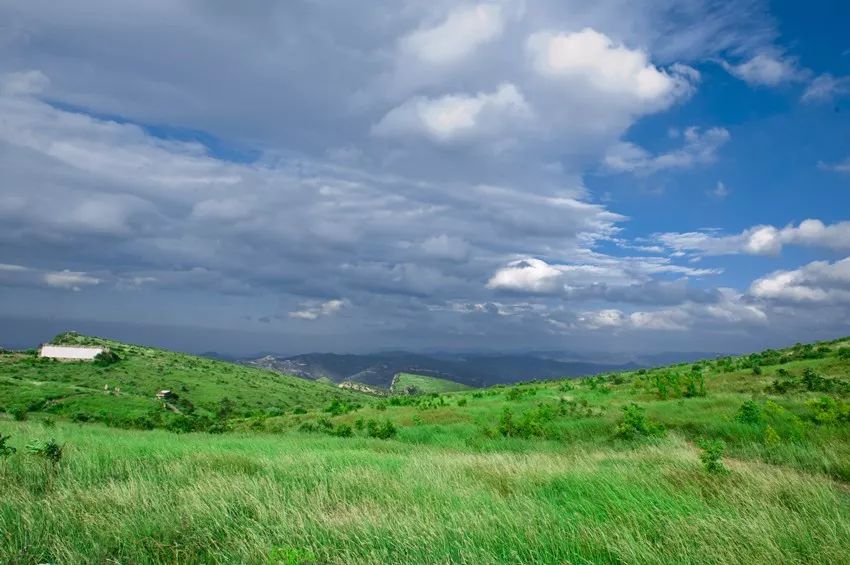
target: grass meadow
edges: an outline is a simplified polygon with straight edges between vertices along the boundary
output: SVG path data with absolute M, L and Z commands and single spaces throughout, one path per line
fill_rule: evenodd
M 216 433 L 123 429 L 89 421 L 76 423 L 49 409 L 0 416 L 0 528 L 0 563 L 849 563 L 850 552 L 850 341 L 839 342 L 613 375 L 457 391 L 383 397 L 322 395 L 330 387 L 310 382 L 313 404 L 271 411 L 223 414 Z M 48 381 L 62 383 L 60 371 Z

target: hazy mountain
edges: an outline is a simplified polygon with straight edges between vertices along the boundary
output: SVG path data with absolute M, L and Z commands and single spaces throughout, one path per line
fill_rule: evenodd
M 351 380 L 375 386 L 388 387 L 394 375 L 400 372 L 407 372 L 443 378 L 473 386 L 484 386 L 528 380 L 578 376 L 638 368 L 636 363 L 610 364 L 551 359 L 529 354 L 443 354 L 439 357 L 405 352 L 385 352 L 365 355 L 314 353 L 285 357 L 266 356 L 244 361 L 243 363 L 313 380 L 325 378 L 335 382 Z

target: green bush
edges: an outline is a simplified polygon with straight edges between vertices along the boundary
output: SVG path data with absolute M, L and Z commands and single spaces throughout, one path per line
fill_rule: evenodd
M 27 419 L 27 408 L 23 406 L 15 406 L 10 409 L 9 412 L 12 417 L 15 421 L 23 421 Z
M 107 349 L 96 355 L 94 359 L 94 363 L 99 366 L 107 366 L 111 365 L 120 361 L 120 357 L 115 353 Z
M 661 424 L 648 421 L 644 412 L 644 408 L 634 403 L 632 403 L 623 407 L 623 421 L 617 427 L 615 431 L 615 436 L 625 439 L 635 439 L 641 437 L 646 437 L 663 436 L 666 432 L 664 428 Z
M 730 471 L 723 465 L 721 458 L 725 450 L 725 444 L 720 440 L 703 440 L 698 443 L 702 450 L 699 457 L 706 471 L 712 474 L 726 474 Z
M 466 406 L 467 402 L 467 399 L 465 398 L 460 398 L 457 402 L 457 406 L 460 407 Z
M 740 407 L 736 416 L 736 421 L 747 424 L 756 424 L 760 423 L 762 419 L 761 408 L 754 400 L 747 400 Z
M 397 428 L 390 420 L 386 420 L 382 423 L 372 419 L 369 419 L 366 425 L 367 435 L 370 437 L 381 439 L 391 439 L 397 435 Z

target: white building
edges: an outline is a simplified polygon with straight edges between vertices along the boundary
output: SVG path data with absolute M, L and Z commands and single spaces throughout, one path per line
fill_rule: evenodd
M 39 353 L 40 357 L 45 357 L 63 360 L 93 360 L 96 356 L 104 351 L 105 347 L 91 346 L 72 346 L 50 345 L 47 344 L 42 346 Z

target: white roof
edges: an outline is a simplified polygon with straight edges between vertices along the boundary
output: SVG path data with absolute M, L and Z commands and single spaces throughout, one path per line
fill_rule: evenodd
M 59 359 L 67 359 L 90 360 L 94 359 L 98 354 L 104 351 L 104 347 L 94 346 L 72 346 L 48 345 L 41 346 L 40 356 Z

